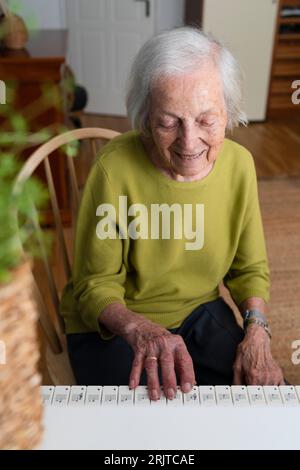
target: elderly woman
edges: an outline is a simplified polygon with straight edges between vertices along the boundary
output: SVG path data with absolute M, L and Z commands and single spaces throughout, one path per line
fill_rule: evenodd
M 178 384 L 183 392 L 188 392 L 194 384 L 284 384 L 282 372 L 272 357 L 270 346 L 270 333 L 265 315 L 269 296 L 269 272 L 258 199 L 255 167 L 251 154 L 243 147 L 225 137 L 225 131 L 247 121 L 241 107 L 239 68 L 233 56 L 218 41 L 190 26 L 161 33 L 148 41 L 139 52 L 132 67 L 127 96 L 127 108 L 134 130 L 119 136 L 106 145 L 92 167 L 84 192 L 77 224 L 73 274 L 64 291 L 61 308 L 66 324 L 69 356 L 78 384 L 118 385 L 127 383 L 132 388 L 147 383 L 151 399 L 156 400 L 160 395 L 160 384 L 168 398 L 173 399 Z M 239 326 L 231 309 L 219 294 L 218 286 L 223 280 L 244 318 L 244 330 Z

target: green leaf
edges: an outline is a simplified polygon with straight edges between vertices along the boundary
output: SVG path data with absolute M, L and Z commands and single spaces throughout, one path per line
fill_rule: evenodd
M 15 179 L 17 174 L 20 169 L 20 164 L 14 154 L 8 152 L 0 155 L 0 265 L 0 282 L 8 282 L 10 275 L 10 270 L 21 262 L 24 252 L 32 256 L 41 256 L 44 252 L 40 245 L 43 240 L 47 251 L 50 244 L 43 232 L 36 230 L 35 219 L 40 217 L 33 212 L 33 204 L 37 209 L 43 207 L 48 199 L 48 191 L 38 178 L 32 177 L 15 187 Z
M 12 177 L 11 178 L 15 176 L 20 167 L 20 165 L 11 153 L 2 153 L 0 156 L 0 180 L 2 179 L 4 180 L 5 178 Z
M 73 157 L 77 156 L 79 150 L 80 144 L 80 142 L 75 140 L 70 142 L 64 146 L 63 145 L 62 149 L 68 156 Z
M 14 130 L 21 133 L 25 133 L 27 130 L 27 125 L 26 120 L 22 115 L 18 114 L 13 114 L 10 119 L 12 126 Z

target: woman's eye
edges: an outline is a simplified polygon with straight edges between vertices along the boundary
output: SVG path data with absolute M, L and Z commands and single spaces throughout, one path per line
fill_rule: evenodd
M 172 122 L 174 123 L 160 123 L 160 125 L 162 128 L 169 129 L 175 128 L 177 126 L 177 122 Z
M 205 121 L 201 121 L 201 125 L 205 127 L 211 127 L 213 124 L 213 122 Z

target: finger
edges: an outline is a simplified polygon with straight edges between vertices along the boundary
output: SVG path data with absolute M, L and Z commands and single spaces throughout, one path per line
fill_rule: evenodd
M 233 368 L 233 384 L 236 385 L 242 385 L 243 383 L 243 375 L 242 364 L 242 360 L 238 358 L 235 362 Z
M 285 382 L 284 377 L 281 370 L 278 371 L 278 372 L 273 375 L 273 384 L 276 385 L 285 385 Z
M 285 379 L 283 373 L 283 372 L 279 366 L 278 371 L 278 375 L 279 375 L 277 383 L 279 385 L 286 385 Z
M 277 370 L 268 370 L 266 373 L 266 379 L 264 385 L 272 385 L 277 386 L 282 384 L 282 380 L 283 378 L 281 373 Z
M 178 373 L 180 382 L 181 390 L 185 393 L 189 392 L 192 388 L 192 386 L 196 383 L 194 370 L 192 358 L 188 352 L 186 347 L 184 343 L 178 345 L 175 351 L 175 366 Z
M 262 386 L 267 384 L 267 381 L 268 379 L 266 374 L 265 371 L 258 371 L 255 369 L 251 369 L 246 375 L 246 383 L 247 385 L 251 385 Z
M 158 400 L 160 397 L 160 386 L 158 374 L 158 359 L 154 356 L 149 356 L 145 358 L 144 365 L 146 371 L 147 377 L 147 383 L 150 396 L 151 400 Z
M 167 398 L 172 400 L 176 396 L 177 388 L 177 384 L 175 370 L 174 355 L 170 352 L 165 352 L 160 355 L 160 363 L 162 375 L 162 381 L 165 394 Z
M 140 352 L 136 352 L 135 355 L 132 365 L 131 371 L 129 379 L 129 387 L 132 389 L 138 386 L 140 382 L 140 379 L 143 368 L 144 356 L 144 354 Z
M 282 375 L 282 377 L 279 381 L 279 385 L 286 385 L 286 383 L 284 378 Z

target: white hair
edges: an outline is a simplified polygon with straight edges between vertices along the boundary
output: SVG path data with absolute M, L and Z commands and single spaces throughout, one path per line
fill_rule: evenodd
M 231 130 L 240 124 L 247 125 L 247 118 L 245 113 L 242 109 L 242 75 L 241 70 L 236 60 L 228 49 L 219 41 L 195 27 L 185 26 L 160 33 L 147 41 L 140 50 L 134 60 L 128 80 L 126 102 L 128 116 L 134 129 L 147 133 L 149 129 L 149 110 L 151 90 L 156 80 L 162 76 L 171 76 L 183 74 L 196 69 L 207 59 L 211 58 L 219 69 L 222 82 L 224 99 L 228 118 L 227 129 Z

